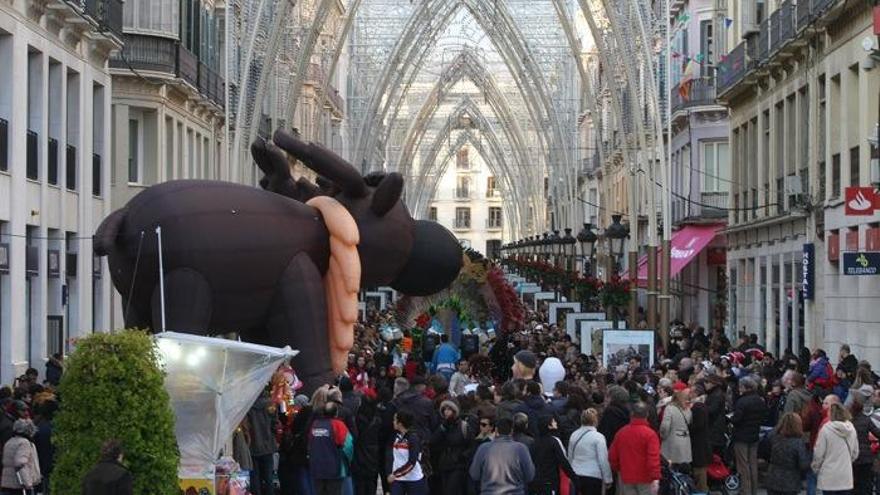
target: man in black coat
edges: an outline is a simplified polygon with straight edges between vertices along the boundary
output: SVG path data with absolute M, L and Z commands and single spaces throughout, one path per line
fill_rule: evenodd
M 84 478 L 82 482 L 82 495 L 133 495 L 133 479 L 129 470 L 122 465 L 124 454 L 120 443 L 115 440 L 107 440 L 102 447 L 100 461 Z
M 762 397 L 758 395 L 758 385 L 752 378 L 746 377 L 739 381 L 740 398 L 735 403 L 733 415 L 731 421 L 734 427 L 733 439 L 737 469 L 742 481 L 742 488 L 740 492 L 743 495 L 756 495 L 758 490 L 757 479 L 757 453 L 761 426 L 764 422 L 766 411 L 766 405 Z
M 629 402 L 629 394 L 624 388 L 617 386 L 611 386 L 608 390 L 609 403 L 602 415 L 599 423 L 596 429 L 606 438 L 606 444 L 610 446 L 614 439 L 618 431 L 629 423 L 630 415 L 628 406 Z
M 541 392 L 541 385 L 534 381 L 529 381 L 526 386 L 526 396 L 523 402 L 524 407 L 524 411 L 528 418 L 529 424 L 529 434 L 535 439 L 538 435 L 539 426 L 545 418 L 553 418 L 554 412 L 550 405 L 546 402 Z
M 452 400 L 445 400 L 440 404 L 441 423 L 434 431 L 430 441 L 430 447 L 437 461 L 434 469 L 439 478 L 438 490 L 441 495 L 462 495 L 467 489 L 468 452 L 471 442 L 477 433 L 477 429 L 460 417 L 460 410 L 458 404 Z
M 843 344 L 840 349 L 839 354 L 839 363 L 837 369 L 843 371 L 846 375 L 847 379 L 851 382 L 855 380 L 855 376 L 859 365 L 857 358 L 852 354 L 848 344 Z

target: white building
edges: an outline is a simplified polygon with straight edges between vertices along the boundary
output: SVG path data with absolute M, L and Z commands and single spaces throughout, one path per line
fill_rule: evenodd
M 91 236 L 99 222 L 112 210 L 109 165 L 111 153 L 110 133 L 111 78 L 107 66 L 110 53 L 121 46 L 122 0 L 102 0 L 87 2 L 52 0 L 45 2 L 17 1 L 0 3 L 0 155 L 0 364 L 0 383 L 10 383 L 30 365 L 42 371 L 47 356 L 64 350 L 68 339 L 110 327 L 110 281 L 104 261 L 93 258 Z
M 500 256 L 500 248 L 503 239 L 508 239 L 505 229 L 502 195 L 495 175 L 489 169 L 481 155 L 472 151 L 470 145 L 465 145 L 455 152 L 455 163 L 448 163 L 441 170 L 442 174 L 429 207 L 428 219 L 437 221 L 454 233 L 465 247 L 470 247 L 491 258 Z

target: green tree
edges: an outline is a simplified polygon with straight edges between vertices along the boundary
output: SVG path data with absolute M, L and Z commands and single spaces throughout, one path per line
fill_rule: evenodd
M 70 357 L 59 388 L 61 404 L 54 426 L 53 441 L 56 446 L 57 458 L 51 478 L 51 493 L 59 495 L 80 495 L 83 476 L 98 462 L 101 445 L 108 439 L 115 438 L 122 442 L 125 452 L 125 463 L 133 473 L 135 495 L 179 495 L 177 476 L 179 456 L 174 430 L 174 417 L 163 382 L 164 374 L 159 365 L 157 348 L 153 337 L 141 331 L 131 330 L 111 334 L 97 333 L 77 341 L 77 348 Z

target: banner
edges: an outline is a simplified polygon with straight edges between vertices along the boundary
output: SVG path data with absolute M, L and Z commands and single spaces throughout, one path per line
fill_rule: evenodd
M 814 272 L 815 260 L 815 251 L 814 244 L 810 243 L 803 244 L 802 265 L 802 291 L 804 300 L 814 300 L 814 290 L 815 276 Z
M 857 276 L 866 275 L 880 275 L 880 252 L 845 252 L 843 255 L 843 265 L 844 275 L 853 275 Z

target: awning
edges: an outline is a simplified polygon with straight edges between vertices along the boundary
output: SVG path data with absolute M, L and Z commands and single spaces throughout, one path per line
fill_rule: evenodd
M 686 266 L 709 244 L 718 232 L 724 228 L 724 224 L 711 224 L 709 225 L 688 225 L 673 234 L 671 242 L 671 260 L 670 271 L 671 277 L 675 277 Z M 640 257 L 638 264 L 638 275 L 639 285 L 645 286 L 648 276 L 647 255 Z M 660 263 L 660 254 L 658 249 L 657 271 L 659 277 Z M 628 273 L 624 273 L 621 278 L 629 278 Z

